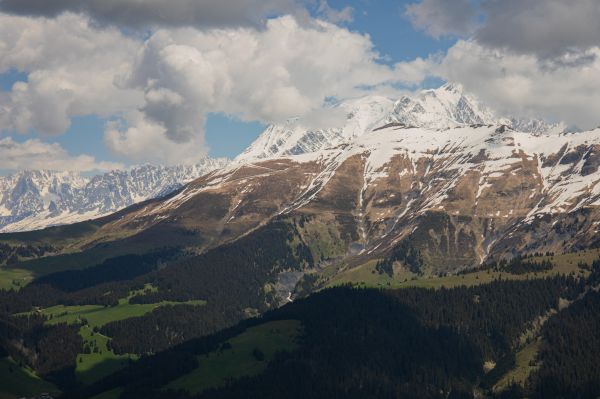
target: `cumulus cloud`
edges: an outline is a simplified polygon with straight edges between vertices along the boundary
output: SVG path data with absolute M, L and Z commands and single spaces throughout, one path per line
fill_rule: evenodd
M 594 20 L 577 29 L 572 26 L 580 11 L 564 12 L 564 21 L 555 21 L 562 7 L 554 1 L 523 0 L 558 25 L 560 40 L 549 40 L 545 48 L 534 35 L 537 30 L 521 31 L 527 38 L 521 43 L 508 32 L 487 37 L 497 23 L 517 30 L 536 18 L 515 2 L 514 10 L 523 9 L 520 15 L 502 8 L 513 0 L 456 1 L 451 10 L 446 1 L 424 0 L 405 9 L 414 24 L 434 36 L 473 34 L 472 38 L 458 41 L 446 54 L 390 65 L 383 64 L 368 35 L 357 33 L 325 20 L 300 18 L 289 15 L 261 20 L 261 29 L 255 29 L 255 22 L 217 22 L 213 25 L 173 17 L 173 22 L 159 21 L 145 15 L 143 21 L 163 27 L 130 37 L 117 28 L 95 23 L 101 21 L 134 26 L 138 23 L 100 18 L 91 7 L 149 7 L 155 12 L 164 1 L 110 0 L 81 2 L 13 1 L 0 0 L 0 6 L 15 12 L 57 17 L 38 18 L 0 13 L 0 73 L 10 70 L 25 72 L 27 81 L 15 83 L 9 91 L 0 91 L 0 131 L 53 135 L 65 132 L 73 117 L 92 114 L 116 120 L 106 126 L 105 143 L 112 152 L 126 161 L 171 163 L 194 162 L 207 153 L 203 129 L 208 113 L 223 113 L 243 121 L 280 122 L 299 115 L 316 127 L 332 127 L 344 120 L 344 114 L 323 110 L 328 102 L 370 94 L 397 95 L 399 87 L 414 87 L 431 75 L 460 83 L 501 112 L 521 116 L 540 116 L 586 127 L 598 125 L 594 104 L 599 104 L 600 50 L 588 39 L 596 34 Z M 306 0 L 315 13 L 339 22 L 350 20 L 352 9 L 334 10 L 323 0 Z M 234 2 L 181 1 L 173 4 L 173 14 L 180 7 L 215 7 L 224 10 Z M 592 16 L 598 5 L 587 0 L 576 0 Z M 170 18 L 168 12 L 158 12 L 159 17 Z M 89 167 L 81 159 L 73 164 Z M 483 22 L 478 19 L 482 11 L 486 18 Z
M 503 49 L 521 54 L 533 54 L 542 59 L 559 58 L 567 55 L 571 58 L 584 54 L 589 49 L 598 45 L 600 34 L 600 3 L 596 0 L 485 0 L 478 1 L 460 0 L 450 2 L 443 0 L 422 0 L 406 6 L 406 14 L 416 28 L 423 30 L 435 38 L 450 35 L 471 36 L 482 45 L 499 49 Z M 585 56 L 577 62 L 586 61 Z
M 83 171 L 105 171 L 123 168 L 123 165 L 111 162 L 97 162 L 94 157 L 87 155 L 79 155 L 75 156 L 71 155 L 58 144 L 51 144 L 43 142 L 38 139 L 31 139 L 24 142 L 18 142 L 10 137 L 6 137 L 0 140 L 0 169 L 11 170 L 34 169 L 64 170 Z
M 231 26 L 258 26 L 268 17 L 276 13 L 291 13 L 300 11 L 299 5 L 293 0 L 172 0 L 168 1 L 158 0 L 89 0 L 85 1 L 75 0 L 1 0 L 0 5 L 0 10 L 7 13 L 13 13 L 23 15 L 54 17 L 65 12 L 84 13 L 89 15 L 97 22 L 137 28 L 154 25 L 171 26 L 224 27 Z
M 408 4 L 405 9 L 405 14 L 416 28 L 425 31 L 434 38 L 438 38 L 451 35 L 464 36 L 472 33 L 477 25 L 477 20 L 478 12 L 473 6 L 471 0 L 457 0 L 453 1 L 441 0 L 422 0 L 417 3 Z
M 316 12 L 322 18 L 333 23 L 342 23 L 351 22 L 353 19 L 353 7 L 347 6 L 341 9 L 336 9 L 331 7 L 326 0 L 320 0 Z
M 160 0 L 33 0 L 0 0 L 0 12 L 29 16 L 55 17 L 66 12 L 85 14 L 100 24 L 108 24 L 137 29 L 156 26 L 169 27 L 221 28 L 230 27 L 262 27 L 267 19 L 279 15 L 294 15 L 300 19 L 307 20 L 310 10 L 321 18 L 336 22 L 346 22 L 350 20 L 352 10 L 349 6 L 339 10 L 331 7 L 326 0 L 172 0 L 168 1 Z
M 142 103 L 143 95 L 137 91 L 119 87 L 118 78 L 128 72 L 132 55 L 140 46 L 135 40 L 124 37 L 119 31 L 112 29 L 100 29 L 92 27 L 87 19 L 71 14 L 63 15 L 55 19 L 38 20 L 0 14 L 0 73 L 13 69 L 25 72 L 28 76 L 26 82 L 17 82 L 9 92 L 0 92 L 0 129 L 26 133 L 33 130 L 41 134 L 54 135 L 67 131 L 72 117 L 91 114 L 110 116 Z
M 421 0 L 406 7 L 406 14 L 414 26 L 437 38 L 444 36 L 464 36 L 445 55 L 433 63 L 432 74 L 447 80 L 461 83 L 465 88 L 502 113 L 518 116 L 540 117 L 556 121 L 560 120 L 584 128 L 596 127 L 600 121 L 598 114 L 600 79 L 599 45 L 600 33 L 600 3 L 596 0 L 491 0 L 450 2 L 441 0 Z
M 593 128 L 600 124 L 598 109 L 600 102 L 600 48 L 596 47 L 588 50 L 585 54 L 594 61 L 576 66 L 562 66 L 556 65 L 552 68 L 546 68 L 535 55 L 518 54 L 502 49 L 495 49 L 484 46 L 475 41 L 460 41 L 451 48 L 435 69 L 435 73 L 449 81 L 460 82 L 467 91 L 474 93 L 485 103 L 505 115 L 540 117 L 555 121 L 564 121 L 571 125 L 576 125 L 581 128 Z
M 167 135 L 164 127 L 146 118 L 142 112 L 131 112 L 121 120 L 109 123 L 105 132 L 104 141 L 108 148 L 116 155 L 129 161 L 140 162 L 147 162 L 170 165 L 175 164 L 192 164 L 207 153 L 203 135 L 199 129 L 197 134 L 192 135 L 187 142 L 179 142 L 170 139 Z
M 478 42 L 489 47 L 504 48 L 522 54 L 535 54 L 543 58 L 561 57 L 565 54 L 584 52 L 592 47 L 598 46 L 600 38 L 600 2 L 593 0 L 488 0 L 482 3 L 483 11 L 486 16 L 485 22 L 474 36 Z
M 128 81 L 130 87 L 145 91 L 145 102 L 141 109 L 144 115 L 144 123 L 150 121 L 162 127 L 169 138 L 176 143 L 185 143 L 197 135 L 206 114 L 212 112 L 229 114 L 246 121 L 280 122 L 294 116 L 311 115 L 323 107 L 325 100 L 332 97 L 341 99 L 361 95 L 372 91 L 379 86 L 388 86 L 400 82 L 414 83 L 424 78 L 424 71 L 419 66 L 424 59 L 389 67 L 378 62 L 379 58 L 367 36 L 351 32 L 334 24 L 320 21 L 310 25 L 301 25 L 293 18 L 288 16 L 269 20 L 264 30 L 236 29 L 201 31 L 193 29 L 159 30 L 148 39 L 136 60 Z
M 163 28 L 149 33 L 146 38 L 127 36 L 118 29 L 94 24 L 88 16 L 64 12 L 55 18 L 31 18 L 0 13 L 0 73 L 13 69 L 27 73 L 27 81 L 17 83 L 7 92 L 0 91 L 0 131 L 56 135 L 66 131 L 73 117 L 91 114 L 119 119 L 121 123 L 107 128 L 105 141 L 111 150 L 120 156 L 138 161 L 158 160 L 170 163 L 198 159 L 206 153 L 203 129 L 207 113 L 223 113 L 245 121 L 280 122 L 292 117 L 305 115 L 312 119 L 324 120 L 321 110 L 328 100 L 354 97 L 375 92 L 393 92 L 396 83 L 413 84 L 427 76 L 422 66 L 428 62 L 420 59 L 391 66 L 382 64 L 369 37 L 322 20 L 312 20 L 306 24 L 291 16 L 270 18 L 262 29 L 244 28 L 200 29 L 192 28 Z

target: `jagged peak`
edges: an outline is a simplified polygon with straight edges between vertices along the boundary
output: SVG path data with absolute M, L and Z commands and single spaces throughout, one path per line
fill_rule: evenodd
M 466 92 L 462 84 L 449 82 L 437 88 L 427 89 L 393 99 L 379 95 L 371 95 L 346 100 L 331 106 L 332 110 L 343 109 L 347 114 L 346 121 L 335 128 L 320 129 L 303 127 L 302 118 L 296 118 L 288 123 L 269 126 L 258 139 L 236 158 L 237 163 L 258 159 L 314 152 L 326 148 L 349 142 L 376 129 L 389 124 L 397 124 L 435 130 L 474 125 L 508 125 L 517 131 L 536 134 L 565 132 L 564 124 L 553 124 L 540 119 L 502 117 L 478 100 L 476 96 Z

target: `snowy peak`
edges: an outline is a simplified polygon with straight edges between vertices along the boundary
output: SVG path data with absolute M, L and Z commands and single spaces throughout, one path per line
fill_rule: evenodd
M 135 167 L 129 170 L 116 170 L 89 178 L 84 177 L 78 173 L 41 170 L 19 172 L 9 176 L 0 177 L 0 232 L 20 231 L 43 228 L 52 225 L 70 223 L 106 215 L 141 201 L 166 195 L 187 183 L 212 171 L 226 166 L 229 161 L 225 159 L 215 159 L 207 158 L 194 165 L 162 166 L 144 165 Z
M 433 129 L 441 129 L 476 124 L 495 124 L 497 121 L 492 112 L 478 102 L 475 98 L 464 93 L 461 85 L 454 84 L 447 84 L 437 89 L 424 90 L 414 97 L 405 96 L 396 102 L 393 111 L 387 121 L 400 123 L 411 126 Z
M 559 133 L 566 130 L 563 124 L 553 124 L 537 119 L 502 117 L 479 101 L 476 97 L 464 91 L 460 84 L 448 83 L 436 89 L 427 89 L 413 95 L 407 95 L 395 100 L 379 96 L 368 96 L 363 98 L 348 100 L 331 107 L 331 113 L 344 113 L 347 118 L 336 127 L 324 129 L 306 128 L 302 119 L 297 118 L 282 124 L 271 125 L 265 131 L 249 148 L 235 160 L 239 163 L 276 157 L 310 153 L 348 143 L 378 128 L 392 124 L 436 130 L 475 125 L 507 125 L 518 131 L 537 134 L 548 133 Z
M 380 126 L 392 111 L 394 106 L 394 100 L 379 96 L 369 96 L 367 97 L 345 101 L 332 107 L 331 112 L 344 116 L 340 126 L 325 129 L 307 128 L 302 120 L 297 118 L 282 124 L 275 124 L 270 126 L 235 160 L 239 163 L 282 156 L 297 155 L 314 152 L 346 143 Z

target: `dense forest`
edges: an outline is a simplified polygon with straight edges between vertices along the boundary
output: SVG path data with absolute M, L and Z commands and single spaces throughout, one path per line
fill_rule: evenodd
M 525 389 L 514 387 L 498 396 L 521 398 L 528 392 L 540 397 L 559 398 L 574 392 L 589 392 L 585 397 L 595 398 L 600 392 L 593 382 L 600 380 L 597 366 L 589 367 L 583 379 L 559 366 L 571 362 L 586 361 L 580 355 L 582 343 L 567 334 L 577 334 L 577 327 L 581 330 L 589 313 L 599 313 L 597 293 L 584 294 L 598 281 L 596 272 L 586 281 L 560 276 L 554 278 L 516 281 L 498 281 L 486 285 L 435 290 L 415 288 L 395 290 L 360 289 L 343 287 L 326 290 L 267 313 L 260 318 L 247 320 L 229 329 L 198 339 L 194 339 L 139 362 L 73 396 L 83 398 L 117 387 L 124 388 L 122 398 L 191 398 L 186 392 L 162 389 L 167 383 L 197 367 L 196 357 L 214 350 L 222 343 L 251 326 L 275 320 L 300 320 L 303 326 L 297 351 L 280 353 L 259 376 L 242 378 L 231 382 L 224 388 L 208 390 L 200 394 L 201 398 L 365 398 L 472 398 L 476 389 L 489 396 L 495 396 L 491 388 L 505 372 L 514 366 L 514 354 L 519 336 L 538 318 L 556 312 L 560 301 L 576 301 L 566 312 L 558 312 L 544 328 L 543 337 L 547 342 L 539 356 L 545 365 L 532 378 Z M 558 380 L 552 372 L 572 381 L 564 391 L 550 390 L 545 378 Z M 586 355 L 587 363 L 600 356 L 600 348 L 594 344 Z M 498 370 L 485 373 L 483 365 L 487 361 L 494 361 Z M 553 325 L 569 324 L 573 319 L 575 327 L 556 330 Z M 590 340 L 595 330 L 590 330 L 579 338 Z M 551 355 L 557 359 L 554 363 L 546 361 Z M 563 343 L 562 347 L 553 344 L 557 340 Z
M 19 364 L 28 365 L 46 379 L 58 384 L 68 398 L 87 398 L 115 388 L 123 389 L 122 398 L 191 398 L 188 392 L 167 390 L 164 386 L 198 367 L 198 356 L 207 354 L 249 328 L 277 320 L 298 320 L 303 327 L 295 351 L 277 353 L 260 375 L 231 380 L 224 387 L 203 391 L 200 398 L 272 397 L 307 398 L 343 397 L 352 398 L 472 398 L 474 391 L 485 397 L 532 398 L 599 397 L 600 370 L 593 360 L 600 358 L 600 342 L 594 333 L 600 326 L 600 295 L 593 289 L 600 284 L 600 261 L 581 269 L 589 273 L 587 278 L 559 275 L 541 279 L 528 276 L 551 268 L 553 264 L 524 257 L 485 266 L 496 271 L 520 277 L 518 281 L 501 279 L 472 287 L 380 289 L 332 288 L 308 295 L 317 287 L 309 275 L 301 281 L 303 298 L 280 308 L 274 287 L 279 273 L 314 268 L 314 259 L 292 224 L 276 222 L 240 239 L 197 256 L 174 248 L 164 248 L 145 255 L 128 255 L 107 259 L 88 269 L 62 271 L 39 277 L 19 290 L 0 290 L 0 349 Z M 72 306 L 93 305 L 105 308 L 119 307 L 125 301 L 132 305 L 167 304 L 153 307 L 144 315 L 105 322 L 93 331 L 109 338 L 108 348 L 117 355 L 139 355 L 139 360 L 86 387 L 75 376 L 78 354 L 86 352 L 80 329 L 87 321 L 77 320 L 71 324 L 48 324 L 49 318 L 40 310 L 59 305 Z M 548 320 L 537 333 L 542 343 L 534 361 L 539 365 L 522 386 L 514 386 L 500 394 L 492 389 L 516 363 L 516 354 L 525 331 L 531 331 L 539 320 Z M 391 274 L 393 261 L 409 262 L 417 272 L 420 254 L 411 247 L 400 245 L 391 257 L 376 264 L 376 271 Z M 184 302 L 202 300 L 204 305 L 196 306 Z M 493 369 L 485 369 L 484 364 L 494 364 Z
M 600 394 L 600 322 L 600 293 L 597 289 L 591 291 L 580 300 L 575 302 L 571 306 L 555 315 L 545 324 L 542 332 L 543 344 L 539 354 L 541 365 L 540 369 L 531 377 L 530 388 L 534 397 L 540 399 L 544 398 L 561 397 L 597 398 Z M 594 265 L 594 273 L 591 277 L 596 285 L 600 282 L 600 262 L 596 261 Z
M 88 269 L 62 271 L 37 278 L 20 290 L 0 290 L 0 346 L 8 349 L 12 356 L 68 390 L 73 388 L 73 371 L 77 354 L 83 352 L 81 337 L 77 333 L 79 325 L 64 325 L 52 326 L 45 324 L 46 318 L 34 311 L 59 305 L 70 306 L 97 305 L 114 308 L 125 297 L 132 304 L 156 304 L 164 301 L 183 302 L 194 300 L 206 301 L 206 306 L 161 306 L 142 316 L 112 322 L 103 326 L 99 331 L 110 337 L 109 347 L 117 354 L 123 353 L 144 355 L 158 352 L 188 340 L 212 333 L 277 306 L 279 300 L 268 286 L 274 284 L 279 271 L 300 269 L 313 263 L 310 253 L 302 244 L 290 244 L 298 234 L 290 224 L 275 223 L 246 237 L 198 256 L 187 254 L 175 248 L 160 249 L 146 255 L 128 255 L 108 259 Z M 62 327 L 64 334 L 53 334 Z M 143 289 L 152 285 L 152 291 Z

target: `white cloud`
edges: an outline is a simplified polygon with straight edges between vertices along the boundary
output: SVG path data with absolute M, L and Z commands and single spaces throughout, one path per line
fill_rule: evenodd
M 352 7 L 348 6 L 338 10 L 331 7 L 326 0 L 320 0 L 317 10 L 317 14 L 321 17 L 328 21 L 335 23 L 342 23 L 351 22 L 353 19 L 353 13 L 354 11 Z
M 459 41 L 448 53 L 438 66 L 435 73 L 449 81 L 460 82 L 466 90 L 475 93 L 481 100 L 501 113 L 511 115 L 540 117 L 556 121 L 561 121 L 584 128 L 591 128 L 600 125 L 600 115 L 597 108 L 600 103 L 600 48 L 596 47 L 586 51 L 593 61 L 575 66 L 571 65 L 563 66 L 557 64 L 548 69 L 535 55 L 516 54 L 507 50 L 496 50 L 481 45 L 474 41 Z
M 0 0 L 0 12 L 25 16 L 56 17 L 64 13 L 71 13 L 87 15 L 97 23 L 104 25 L 112 25 L 132 29 L 144 29 L 156 27 L 192 27 L 200 29 L 249 27 L 262 28 L 269 18 L 282 15 L 293 15 L 300 20 L 309 21 L 311 12 L 319 18 L 336 23 L 352 21 L 352 7 L 337 9 L 330 6 L 326 0 L 168 0 L 84 0 Z
M 240 29 L 224 29 L 205 31 L 191 29 L 159 30 L 148 39 L 138 56 L 128 82 L 130 87 L 145 91 L 144 118 L 137 118 L 145 127 L 149 122 L 161 126 L 172 141 L 182 144 L 200 137 L 205 115 L 212 112 L 228 114 L 250 122 L 256 120 L 267 123 L 282 121 L 291 117 L 309 114 L 315 117 L 328 98 L 348 98 L 375 91 L 393 91 L 391 84 L 418 82 L 426 76 L 423 68 L 428 62 L 420 59 L 391 67 L 381 64 L 368 36 L 357 34 L 330 23 L 320 21 L 307 25 L 302 25 L 290 16 L 269 20 L 264 30 Z M 144 128 L 134 126 L 136 132 Z
M 0 13 L 0 73 L 14 68 L 28 74 L 27 82 L 17 82 L 9 92 L 0 92 L 0 130 L 8 130 L 26 133 L 33 130 L 41 134 L 55 135 L 64 133 L 69 126 L 71 117 L 93 114 L 104 116 L 117 114 L 125 109 L 139 106 L 143 100 L 142 93 L 119 87 L 118 77 L 126 72 L 139 43 L 112 29 L 100 29 L 92 27 L 86 18 L 73 15 L 63 15 L 56 19 L 37 19 L 9 16 Z
M 16 170 L 31 169 L 65 170 L 82 171 L 104 171 L 123 168 L 123 165 L 111 162 L 97 162 L 94 157 L 87 155 L 79 155 L 75 156 L 71 155 L 58 144 L 54 143 L 52 144 L 43 142 L 37 139 L 32 139 L 22 142 L 18 142 L 9 137 L 0 139 L 0 169 Z
M 461 35 L 469 38 L 459 41 L 442 57 L 433 61 L 432 73 L 446 80 L 461 83 L 467 90 L 476 94 L 486 103 L 501 113 L 522 116 L 540 117 L 555 121 L 561 120 L 585 129 L 599 125 L 598 106 L 600 102 L 600 42 L 600 3 L 596 0 L 493 0 L 448 2 L 444 0 L 421 0 L 408 6 L 405 11 L 414 26 L 434 37 Z
M 150 37 L 139 52 L 126 84 L 145 93 L 145 103 L 140 109 L 144 114 L 128 119 L 129 129 L 113 130 L 107 139 L 112 149 L 122 154 L 142 154 L 148 150 L 138 151 L 136 145 L 142 141 L 142 132 L 151 127 L 148 143 L 155 141 L 161 131 L 173 142 L 164 148 L 172 150 L 173 154 L 165 152 L 163 159 L 168 160 L 179 158 L 175 153 L 191 147 L 195 151 L 186 153 L 185 157 L 202 154 L 202 131 L 205 115 L 212 112 L 223 113 L 248 121 L 279 122 L 295 116 L 305 115 L 309 119 L 334 123 L 338 116 L 324 118 L 322 110 L 327 99 L 332 97 L 342 99 L 377 91 L 393 91 L 392 83 L 417 83 L 425 77 L 424 67 L 429 63 L 420 59 L 391 67 L 381 64 L 369 38 L 327 22 L 318 21 L 308 25 L 299 24 L 294 18 L 288 16 L 269 20 L 264 30 L 241 29 L 224 29 L 200 31 L 191 28 L 159 30 Z
M 121 122 L 108 123 L 104 138 L 105 143 L 110 150 L 118 156 L 129 161 L 140 162 L 147 162 L 170 165 L 177 164 L 191 164 L 206 155 L 206 148 L 203 134 L 192 135 L 187 142 L 179 142 L 169 139 L 165 133 L 165 128 L 158 124 L 149 120 L 140 112 L 130 112 Z
M 477 11 L 473 6 L 471 0 L 456 0 L 452 1 L 444 0 L 421 0 L 420 2 L 408 4 L 405 9 L 405 14 L 409 19 L 415 28 L 423 30 L 433 37 L 438 38 L 451 35 L 464 36 L 472 33 L 477 26 Z
M 119 30 L 96 25 L 83 15 L 64 13 L 55 18 L 37 18 L 0 14 L 0 72 L 15 69 L 26 72 L 28 81 L 16 83 L 9 92 L 0 92 L 0 130 L 55 135 L 65 132 L 73 117 L 93 114 L 102 117 L 118 117 L 126 125 L 107 129 L 105 141 L 111 150 L 123 158 L 137 161 L 192 162 L 205 154 L 203 127 L 207 113 L 223 113 L 247 121 L 275 122 L 307 114 L 322 121 L 319 111 L 330 98 L 342 99 L 377 92 L 391 93 L 397 83 L 414 84 L 424 78 L 426 61 L 420 59 L 390 67 L 382 64 L 369 37 L 321 20 L 298 20 L 290 15 L 268 20 L 263 29 L 237 28 L 198 30 L 194 28 L 160 29 L 149 34 L 146 40 L 133 36 L 126 36 Z M 333 12 L 323 1 L 320 13 Z
M 486 0 L 481 8 L 486 16 L 485 22 L 474 36 L 478 42 L 489 47 L 502 48 L 523 54 L 535 54 L 542 58 L 549 58 L 560 57 L 568 53 L 578 53 L 597 46 L 600 40 L 600 2 L 596 0 L 508 0 L 498 1 Z

